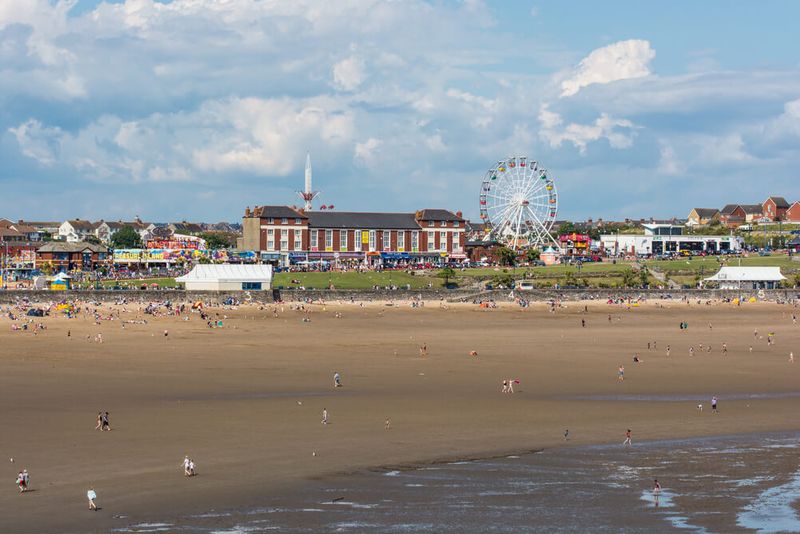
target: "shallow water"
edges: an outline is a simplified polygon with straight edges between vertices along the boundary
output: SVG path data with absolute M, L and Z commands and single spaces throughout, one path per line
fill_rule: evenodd
M 310 484 L 302 494 L 271 499 L 263 508 L 241 511 L 225 510 L 178 518 L 157 528 L 230 534 L 277 531 L 286 532 L 521 532 L 800 532 L 796 505 L 800 497 L 800 471 L 797 458 L 799 434 L 737 436 L 638 443 L 627 450 L 618 445 L 562 448 L 526 455 L 471 462 L 455 462 L 411 470 L 389 470 L 363 473 Z M 656 477 L 664 488 L 656 500 L 651 489 Z M 139 524 L 118 531 L 144 532 L 148 525 Z

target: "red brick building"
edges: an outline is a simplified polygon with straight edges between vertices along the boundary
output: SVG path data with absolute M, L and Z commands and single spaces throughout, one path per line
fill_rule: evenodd
M 443 258 L 455 260 L 465 259 L 465 222 L 460 213 L 441 209 L 426 209 L 411 213 L 383 213 L 320 211 L 307 212 L 287 206 L 258 206 L 251 211 L 248 207 L 243 218 L 243 249 L 260 251 L 263 260 L 279 262 L 283 264 L 309 260 L 349 260 L 353 262 L 420 262 L 439 261 Z
M 762 203 L 763 217 L 773 221 L 778 221 L 783 220 L 786 213 L 790 206 L 786 200 L 782 197 L 771 196 Z
M 800 223 L 800 201 L 795 201 L 787 210 L 785 214 L 785 222 Z
M 53 272 L 66 272 L 78 270 L 83 271 L 91 271 L 107 263 L 109 257 L 108 250 L 105 246 L 84 242 L 69 243 L 65 242 L 48 242 L 41 246 L 36 253 L 37 268 L 41 268 L 43 262 L 49 262 L 53 267 Z

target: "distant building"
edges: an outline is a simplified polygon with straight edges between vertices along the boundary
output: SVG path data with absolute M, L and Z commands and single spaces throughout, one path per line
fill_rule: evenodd
M 66 272 L 75 270 L 84 271 L 92 271 L 108 261 L 108 248 L 102 245 L 83 242 L 49 242 L 42 245 L 36 252 L 36 258 L 37 266 L 41 267 L 42 262 L 48 262 L 52 264 L 56 272 Z
M 85 240 L 90 236 L 96 237 L 95 232 L 99 224 L 86 220 L 75 219 L 65 221 L 59 226 L 58 235 L 61 240 L 71 243 L 81 242 Z
M 667 254 L 674 254 L 682 251 L 695 252 L 703 252 L 713 254 L 721 252 L 733 252 L 740 251 L 743 247 L 744 243 L 742 238 L 735 236 L 719 236 L 683 235 L 683 229 L 682 225 L 664 224 L 644 224 L 645 235 L 619 234 L 605 234 L 600 236 L 600 250 L 606 254 L 614 256 L 619 255 L 643 256 Z
M 785 221 L 793 223 L 800 223 L 800 201 L 795 201 L 788 209 L 785 214 Z
M 718 284 L 721 289 L 755 290 L 760 289 L 772 289 L 778 287 L 782 281 L 787 279 L 781 273 L 779 267 L 722 267 L 719 272 L 712 276 L 705 279 L 705 282 L 712 282 Z
M 782 197 L 771 196 L 762 203 L 762 209 L 763 217 L 771 221 L 779 221 L 783 220 L 786 213 L 790 206 L 786 200 Z
M 247 209 L 243 218 L 243 231 L 242 246 L 247 250 L 260 250 L 262 260 L 287 264 L 303 261 L 320 260 L 346 262 L 397 263 L 440 261 L 444 258 L 458 260 L 465 259 L 465 221 L 459 212 L 454 213 L 443 209 L 426 209 L 411 213 L 390 213 L 315 211 L 306 212 L 287 206 L 258 206 L 252 210 Z
M 719 221 L 720 219 L 720 211 L 715 208 L 694 208 L 687 217 L 687 225 L 692 226 L 700 226 L 709 225 Z

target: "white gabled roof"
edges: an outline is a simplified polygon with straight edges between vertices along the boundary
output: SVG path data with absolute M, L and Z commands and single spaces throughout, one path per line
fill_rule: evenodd
M 709 281 L 732 281 L 736 282 L 743 281 L 779 281 L 787 279 L 781 273 L 779 267 L 722 267 L 719 272 L 712 276 L 704 280 Z
M 199 281 L 242 282 L 271 282 L 272 278 L 272 265 L 209 264 L 200 264 L 195 266 L 190 272 L 183 276 L 176 278 L 176 282 Z

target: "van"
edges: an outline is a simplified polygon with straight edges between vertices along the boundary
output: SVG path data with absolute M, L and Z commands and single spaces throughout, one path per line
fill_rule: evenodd
M 534 285 L 533 282 L 529 281 L 520 281 L 518 285 L 518 289 L 523 290 L 529 291 L 534 289 Z

